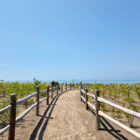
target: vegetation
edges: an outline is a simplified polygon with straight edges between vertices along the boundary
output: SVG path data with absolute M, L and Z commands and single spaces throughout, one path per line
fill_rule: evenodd
M 89 84 L 90 92 L 94 93 L 95 91 L 95 89 L 99 89 L 100 93 L 100 96 L 108 100 L 110 100 L 115 103 L 122 106 L 137 112 L 140 111 L 140 105 L 139 107 L 140 99 L 140 84 L 129 85 L 127 84 L 112 84 L 108 85 L 100 84 Z M 109 114 L 113 116 L 112 117 L 116 119 L 120 119 L 125 117 L 130 127 L 134 127 L 133 120 L 135 119 L 131 115 L 124 113 L 123 112 L 106 105 L 103 103 L 100 104 L 102 110 L 107 113 L 111 113 Z
M 0 109 L 1 109 L 9 105 L 10 94 L 15 93 L 17 94 L 17 100 L 26 96 L 36 91 L 36 87 L 39 86 L 40 88 L 40 90 L 46 89 L 47 83 L 41 83 L 41 81 L 38 81 L 38 80 L 34 78 L 33 81 L 33 83 L 27 83 L 11 82 L 7 82 L 5 83 L 2 79 L 0 82 Z M 9 112 L 4 112 L 6 113 L 0 114 L 0 126 L 4 126 L 7 122 L 8 124 L 9 116 Z M 22 104 L 22 105 L 26 105 L 24 106 L 26 107 L 30 105 L 34 102 L 34 98 L 30 98 L 32 99 L 27 100 L 23 103 Z M 20 111 L 20 110 L 18 107 L 17 111 L 17 115 Z
M 140 99 L 140 84 L 129 85 L 127 84 L 112 84 L 108 85 L 100 84 L 89 84 L 90 93 L 91 91 L 94 95 L 95 89 L 99 89 L 100 91 L 100 96 L 124 107 L 128 108 L 137 112 L 140 111 L 140 105 L 139 107 Z M 36 91 L 36 87 L 39 86 L 40 88 L 40 90 L 46 89 L 47 83 L 42 83 L 35 78 L 33 79 L 33 83 L 27 83 L 11 82 L 7 82 L 5 83 L 2 79 L 0 82 L 0 109 L 5 107 L 9 105 L 9 95 L 13 93 L 16 93 L 17 95 L 17 99 L 23 98 L 24 97 Z M 101 110 L 102 110 L 107 113 L 111 113 L 109 114 L 113 116 L 112 117 L 116 119 L 126 118 L 127 122 L 130 126 L 130 127 L 134 127 L 133 121 L 134 119 L 135 118 L 131 116 L 118 110 L 106 105 L 103 103 L 101 103 Z M 8 123 L 9 116 L 9 112 L 4 112 L 6 113 L 0 114 L 0 125 L 1 127 Z M 31 98 L 23 103 L 24 106 L 27 107 L 35 102 L 35 98 Z M 17 111 L 17 115 L 20 111 L 20 110 L 18 107 Z M 74 86 L 77 87 L 77 85 Z

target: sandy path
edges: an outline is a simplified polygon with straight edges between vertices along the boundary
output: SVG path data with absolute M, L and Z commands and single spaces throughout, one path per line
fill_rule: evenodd
M 88 111 L 85 108 L 85 104 L 81 103 L 80 101 L 79 92 L 80 91 L 76 90 L 74 91 L 70 91 L 63 94 L 54 98 L 51 105 L 47 107 L 46 103 L 44 101 L 40 106 L 40 116 L 35 116 L 35 109 L 28 114 L 21 122 L 19 122 L 16 128 L 16 140 L 48 140 L 125 140 L 129 139 L 132 140 L 136 140 L 136 138 L 127 133 L 128 132 L 123 131 L 118 127 L 111 124 L 111 123 L 107 125 L 106 126 L 105 121 L 102 126 L 102 130 L 101 130 L 97 132 L 95 128 L 95 118 L 92 112 Z M 8 133 L 6 133 L 2 136 L 0 136 L 0 140 L 6 140 L 7 138 Z M 116 130 L 113 129 L 115 128 Z

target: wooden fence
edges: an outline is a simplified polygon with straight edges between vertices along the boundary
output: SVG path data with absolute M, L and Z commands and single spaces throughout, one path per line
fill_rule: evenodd
M 67 92 L 66 91 L 74 89 L 76 86 L 76 85 L 72 84 L 68 84 L 66 83 L 59 86 L 53 87 L 46 86 L 48 87 L 44 90 L 40 91 L 40 87 L 36 87 L 37 91 L 21 99 L 17 100 L 16 99 L 17 95 L 15 94 L 11 94 L 10 97 L 10 105 L 2 109 L 0 109 L 0 114 L 4 113 L 5 112 L 10 111 L 10 116 L 9 121 L 10 119 L 10 124 L 8 125 L 4 128 L 0 130 L 0 135 L 4 134 L 5 132 L 9 130 L 8 140 L 14 140 L 15 138 L 15 129 L 16 123 L 22 119 L 23 118 L 32 110 L 33 110 L 34 107 L 36 107 L 36 116 L 39 116 L 39 104 L 43 102 L 44 101 L 46 101 L 46 104 L 49 105 L 49 99 L 50 97 L 53 98 L 53 96 L 55 93 L 58 94 L 60 90 L 61 93 Z M 33 104 L 20 115 L 16 118 L 16 106 L 29 99 L 35 96 L 36 96 L 36 102 Z M 45 97 L 42 99 L 40 99 L 40 95 L 46 92 L 46 97 Z M 77 86 L 78 87 L 78 83 Z
M 41 88 L 37 87 L 37 91 L 21 99 L 17 100 L 16 99 L 16 94 L 11 94 L 10 97 L 10 105 L 2 109 L 0 109 L 0 114 L 4 113 L 5 112 L 10 111 L 10 124 L 8 125 L 4 128 L 0 130 L 0 135 L 1 135 L 7 131 L 9 130 L 9 133 L 8 140 L 14 140 L 15 138 L 15 129 L 16 123 L 22 119 L 23 118 L 35 107 L 36 107 L 36 116 L 39 116 L 39 104 L 43 102 L 44 101 L 46 101 L 46 104 L 49 105 L 49 101 L 50 97 L 53 98 L 54 93 L 58 94 L 60 90 L 61 93 L 67 92 L 66 91 L 74 89 L 76 86 L 78 89 L 79 85 L 80 84 L 75 85 L 70 83 L 70 84 L 65 83 L 65 84 L 56 87 L 52 87 L 46 86 L 48 87 L 44 90 L 40 91 L 40 89 Z M 96 129 L 99 130 L 100 130 L 100 116 L 104 117 L 105 118 L 122 128 L 130 133 L 136 137 L 140 139 L 140 134 L 132 129 L 128 127 L 116 120 L 112 118 L 108 115 L 101 111 L 100 110 L 100 102 L 104 103 L 112 107 L 124 112 L 137 118 L 140 119 L 140 113 L 136 112 L 120 106 L 111 102 L 100 97 L 99 96 L 99 90 L 97 90 L 95 91 L 95 95 L 90 93 L 88 93 L 87 85 L 83 87 L 81 83 L 80 88 L 80 99 L 85 102 L 86 109 L 90 108 L 94 110 L 96 115 Z M 20 115 L 16 118 L 16 106 L 29 99 L 35 96 L 36 96 L 36 102 L 33 104 Z M 95 106 L 91 103 L 88 100 L 88 96 L 93 97 L 91 98 L 95 99 Z M 45 97 L 42 99 L 40 99 L 40 95 L 46 92 L 46 97 Z
M 85 104 L 87 111 L 89 107 L 95 111 L 96 119 L 96 129 L 99 130 L 100 130 L 100 116 L 104 117 L 105 118 L 115 124 L 122 128 L 136 137 L 140 139 L 140 133 L 139 133 L 128 127 L 116 120 L 112 118 L 108 115 L 101 111 L 100 110 L 100 102 L 104 103 L 114 108 L 124 112 L 139 119 L 140 119 L 140 113 L 136 112 L 133 111 L 118 105 L 111 102 L 107 100 L 100 97 L 99 98 L 100 93 L 99 95 L 99 90 L 97 90 L 95 91 L 95 95 L 93 94 L 88 93 L 88 89 L 82 86 L 82 83 L 80 86 L 80 97 L 81 101 L 84 101 L 85 103 Z M 95 106 L 88 101 L 88 96 L 93 98 L 94 100 L 95 98 Z

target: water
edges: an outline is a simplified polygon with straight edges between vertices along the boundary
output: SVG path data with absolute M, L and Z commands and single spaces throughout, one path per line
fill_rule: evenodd
M 77 83 L 83 82 L 81 83 L 95 83 L 100 84 L 98 83 L 107 84 L 136 84 L 140 83 L 140 80 L 59 80 L 60 83 L 66 83 L 64 82 L 70 83 L 74 83 L 72 82 Z
M 86 83 L 96 83 L 99 84 L 97 83 L 108 84 L 123 84 L 121 83 L 126 84 L 138 84 L 139 83 L 140 85 L 140 80 L 55 80 L 58 81 L 60 83 L 66 83 L 64 82 L 71 83 L 81 83 L 79 82 Z M 22 80 L 18 81 L 18 82 L 23 83 L 27 83 L 32 82 L 34 81 L 25 80 Z M 42 80 L 42 82 L 52 83 L 51 82 L 52 80 Z M 11 82 L 16 82 L 16 81 L 8 81 Z M 5 82 L 7 82 L 6 80 Z

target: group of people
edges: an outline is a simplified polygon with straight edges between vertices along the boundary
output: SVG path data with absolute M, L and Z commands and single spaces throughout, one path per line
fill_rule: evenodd
M 58 86 L 59 88 L 59 82 L 53 81 L 51 83 L 52 87 L 54 87 Z

